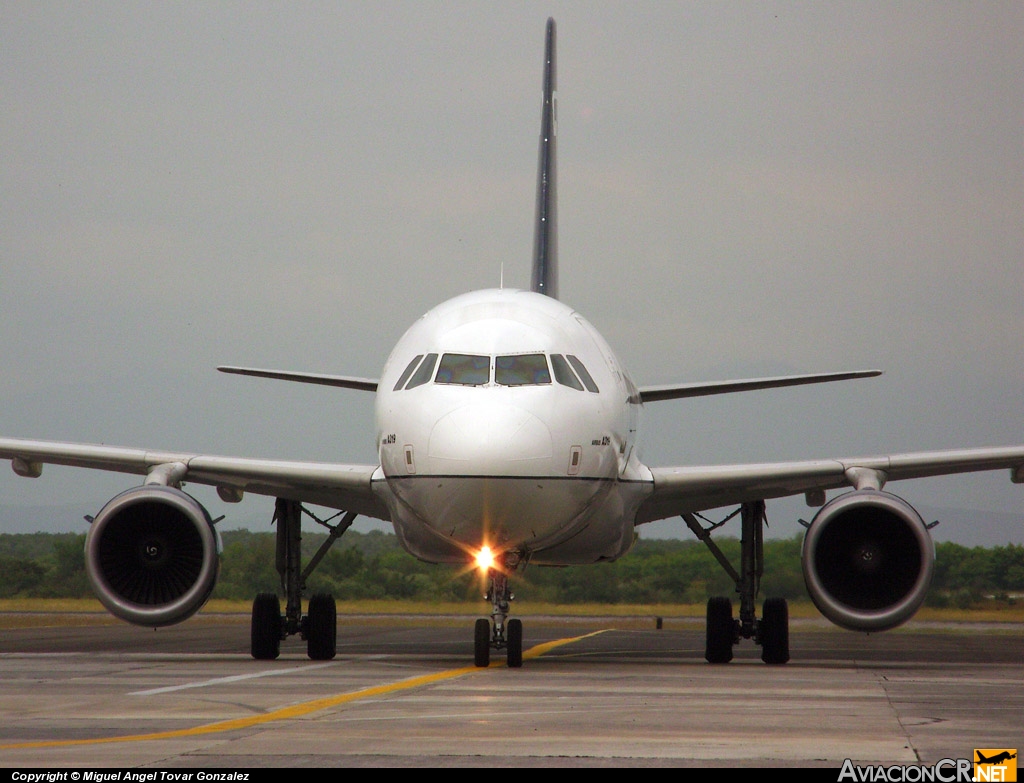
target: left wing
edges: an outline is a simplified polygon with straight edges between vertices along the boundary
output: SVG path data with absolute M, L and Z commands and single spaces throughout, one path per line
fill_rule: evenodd
M 1013 483 L 1024 483 L 1024 446 L 1006 447 L 924 452 L 886 456 L 773 463 L 710 466 L 650 468 L 654 482 L 653 493 L 642 503 L 636 518 L 637 524 L 718 507 L 846 487 L 857 489 L 880 489 L 888 481 L 1009 468 Z
M 371 479 L 378 466 L 286 461 L 216 456 L 73 443 L 0 438 L 0 459 L 11 459 L 13 470 L 21 476 L 35 477 L 40 476 L 44 463 L 142 475 L 152 478 L 151 483 L 176 484 L 184 481 L 216 486 L 223 499 L 238 499 L 246 492 L 313 503 L 386 520 L 391 519 L 386 507 L 371 490 Z
M 769 377 L 750 379 L 644 386 L 639 389 L 640 400 L 644 403 L 663 400 L 705 396 L 755 390 L 822 383 L 844 380 L 881 376 L 882 372 L 878 370 L 863 370 L 839 372 Z

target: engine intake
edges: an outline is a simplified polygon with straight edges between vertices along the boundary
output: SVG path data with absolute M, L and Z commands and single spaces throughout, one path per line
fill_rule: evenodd
M 215 586 L 219 568 L 220 542 L 208 511 L 192 497 L 176 488 L 158 485 L 150 485 L 131 489 L 116 496 L 106 504 L 91 524 L 85 546 L 86 571 L 97 597 L 112 614 L 134 624 L 152 627 L 171 625 L 188 619 L 205 604 Z
M 828 503 L 817 513 L 804 539 L 802 557 L 805 582 L 810 596 L 822 614 L 839 626 L 857 631 L 883 631 L 896 627 L 912 617 L 924 601 L 932 577 L 935 555 L 932 539 L 922 519 L 913 507 L 897 496 L 878 490 L 860 490 L 841 495 Z

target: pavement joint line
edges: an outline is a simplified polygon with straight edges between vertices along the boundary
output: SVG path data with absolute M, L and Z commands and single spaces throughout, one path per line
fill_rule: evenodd
M 226 683 L 266 677 L 297 673 L 334 666 L 334 661 L 329 663 L 315 664 L 285 669 L 270 669 L 251 673 L 210 679 L 178 685 L 131 692 L 126 695 L 133 696 L 147 696 L 205 687 Z

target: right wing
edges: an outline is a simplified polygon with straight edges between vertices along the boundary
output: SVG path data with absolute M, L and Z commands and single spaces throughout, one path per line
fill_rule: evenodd
M 222 497 L 238 499 L 245 492 L 307 502 L 348 511 L 384 520 L 390 519 L 387 507 L 372 490 L 371 483 L 378 466 L 272 460 L 192 454 L 74 443 L 0 438 L 0 459 L 10 459 L 15 472 L 22 476 L 35 477 L 40 475 L 44 463 L 150 476 L 162 471 L 171 476 L 174 483 L 185 481 L 215 486 Z
M 228 366 L 218 366 L 217 370 L 226 373 L 323 385 L 375 392 L 378 384 L 378 380 L 359 377 L 274 370 Z

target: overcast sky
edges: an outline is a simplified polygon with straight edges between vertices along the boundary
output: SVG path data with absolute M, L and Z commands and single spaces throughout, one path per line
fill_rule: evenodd
M 648 405 L 646 461 L 655 465 L 798 459 L 1024 443 L 1024 96 L 1024 3 L 287 3 L 6 3 L 0 14 L 0 434 L 236 455 L 360 462 L 375 460 L 371 394 L 220 375 L 217 363 L 376 376 L 396 339 L 424 310 L 470 288 L 529 284 L 544 21 L 558 21 L 560 294 L 600 329 L 640 384 L 866 368 L 884 369 L 881 379 Z M 1024 490 L 1001 473 L 888 485 L 914 504 L 1016 514 L 1013 541 L 1024 541 Z M 136 479 L 49 467 L 35 482 L 0 471 L 0 504 L 100 503 Z M 208 487 L 194 490 L 215 515 L 271 517 L 269 498 L 226 507 Z M 787 534 L 814 511 L 796 503 L 768 505 L 773 535 Z M 984 541 L 971 530 L 940 530 L 940 537 Z

